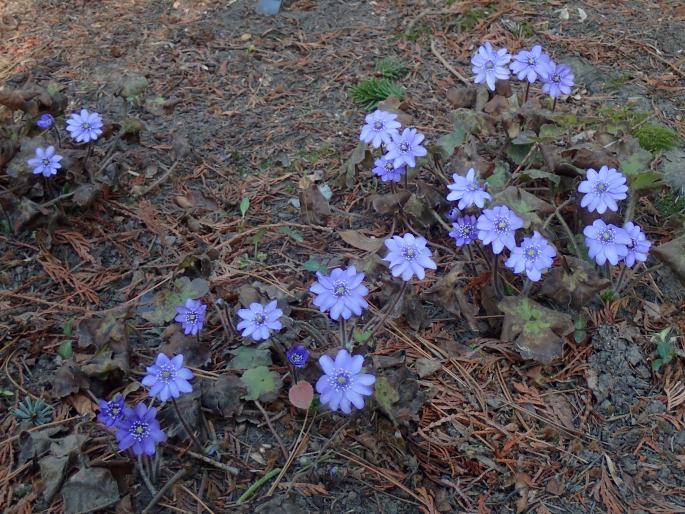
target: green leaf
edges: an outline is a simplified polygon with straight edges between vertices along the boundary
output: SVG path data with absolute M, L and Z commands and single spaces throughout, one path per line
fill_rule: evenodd
M 400 399 L 400 393 L 397 391 L 386 377 L 380 376 L 382 377 L 378 377 L 374 385 L 374 396 L 379 405 L 386 414 L 393 418 L 392 413 L 393 412 L 392 405 Z
M 486 179 L 486 183 L 488 184 L 488 192 L 494 193 L 503 190 L 507 182 L 508 178 L 508 172 L 506 166 L 501 163 L 498 163 L 495 168 L 491 176 Z
M 646 150 L 639 148 L 639 149 L 627 157 L 620 160 L 620 168 L 628 177 L 649 170 L 649 165 L 653 158 L 652 154 Z
M 326 265 L 319 261 L 315 259 L 310 259 L 303 264 L 304 269 L 311 272 L 320 272 L 324 273 L 328 271 Z
M 61 358 L 65 360 L 70 358 L 73 356 L 72 341 L 68 340 L 63 342 L 58 349 L 58 354 Z
M 361 344 L 366 342 L 371 337 L 372 333 L 372 331 L 364 331 L 360 332 L 356 330 L 355 330 L 352 335 L 353 339 L 357 342 Z
M 242 397 L 248 400 L 270 401 L 276 398 L 281 386 L 280 378 L 278 374 L 269 370 L 266 366 L 261 366 L 249 369 L 244 372 L 241 378 L 247 389 L 247 394 Z
M 248 239 L 252 245 L 257 245 L 261 240 L 267 232 L 267 229 L 262 227 L 262 228 L 258 229 L 256 233 Z
M 651 366 L 653 371 L 658 372 L 663 364 L 663 363 L 662 359 L 654 359 L 656 360 L 652 361 Z
M 10 397 L 14 396 L 14 392 L 11 391 L 6 389 L 0 389 L 0 397 Z
M 281 227 L 279 230 L 280 233 L 286 234 L 291 237 L 291 238 L 297 242 L 303 242 L 304 238 L 302 234 L 298 231 L 290 227 Z
M 524 169 L 519 172 L 519 175 L 523 177 L 527 177 L 532 180 L 541 179 L 545 179 L 550 181 L 555 184 L 559 184 L 560 180 L 560 176 L 559 175 L 542 170 L 538 169 Z
M 263 348 L 252 346 L 243 346 L 233 352 L 234 356 L 228 364 L 229 367 L 235 369 L 247 369 L 262 366 L 268 366 L 272 364 L 271 353 L 268 348 Z
M 188 277 L 181 277 L 175 281 L 173 288 L 161 291 L 157 293 L 149 304 L 141 306 L 138 311 L 144 319 L 154 323 L 162 324 L 170 321 L 176 316 L 176 307 L 181 306 L 188 299 L 197 299 L 207 294 L 209 290 L 209 285 L 206 280 L 198 278 L 191 281 Z
M 466 132 L 464 128 L 458 127 L 453 132 L 444 135 L 439 138 L 437 142 L 438 147 L 444 152 L 444 157 L 447 159 L 452 156 L 456 148 L 462 144 L 466 137 Z
M 663 182 L 661 173 L 650 171 L 646 171 L 644 172 L 638 173 L 629 177 L 630 186 L 633 191 L 637 191 L 657 188 L 663 185 Z
M 73 333 L 73 328 L 74 320 L 75 319 L 71 318 L 64 323 L 63 330 L 63 334 L 67 337 L 72 337 Z
M 250 206 L 250 200 L 248 197 L 244 197 L 241 201 L 239 208 L 240 208 L 241 216 L 244 218 Z

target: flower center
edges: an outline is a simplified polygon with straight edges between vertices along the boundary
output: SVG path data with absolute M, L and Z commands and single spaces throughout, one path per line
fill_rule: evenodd
M 344 296 L 348 294 L 348 290 L 345 282 L 341 281 L 336 281 L 334 284 L 333 292 L 335 296 L 340 297 Z
M 400 151 L 405 152 L 407 152 L 409 149 L 409 144 L 405 142 L 404 142 L 399 145 L 399 147 Z
M 410 261 L 414 259 L 415 259 L 418 254 L 418 253 L 417 249 L 413 246 L 408 246 L 403 249 L 403 255 L 406 259 Z
M 175 376 L 175 370 L 172 368 L 168 366 L 161 366 L 161 370 L 158 377 L 160 381 L 164 382 L 168 382 L 174 378 Z
M 561 81 L 561 78 L 559 74 L 554 74 L 552 77 L 552 81 L 557 83 Z
M 466 237 L 470 236 L 473 230 L 473 227 L 470 225 L 463 225 L 461 228 L 461 235 L 462 237 Z
M 597 182 L 595 186 L 595 189 L 597 193 L 603 193 L 607 191 L 608 189 L 608 184 L 603 182 Z
M 607 229 L 600 234 L 600 241 L 605 244 L 613 243 L 614 239 L 614 234 L 612 230 L 611 229 Z
M 484 66 L 486 70 L 490 70 L 494 69 L 495 66 L 493 62 L 491 61 L 487 61 Z
M 536 59 L 533 57 L 529 57 L 527 62 L 528 62 L 529 65 L 534 66 L 536 63 Z
M 373 126 L 374 128 L 374 130 L 379 131 L 383 129 L 383 123 L 380 121 L 376 121 Z
M 265 316 L 261 313 L 257 313 L 254 317 L 254 322 L 257 324 L 263 324 L 265 320 Z
M 335 377 L 331 379 L 331 384 L 335 389 L 336 391 L 341 392 L 347 391 L 349 389 L 351 381 L 348 373 L 341 369 L 338 372 Z
M 525 252 L 525 256 L 528 261 L 534 261 L 539 257 L 541 253 L 540 249 L 534 246 L 531 246 L 527 248 Z
M 50 160 L 46 158 L 42 160 L 42 164 L 45 166 L 49 166 L 50 164 Z
M 190 312 L 186 314 L 186 321 L 190 323 L 195 323 L 197 319 L 197 313 L 193 312 Z
M 497 232 L 501 234 L 504 233 L 508 232 L 509 228 L 509 223 L 507 219 L 503 218 L 498 218 L 500 219 L 497 219 L 494 225 Z
M 302 356 L 300 354 L 294 353 L 295 354 L 291 354 L 290 360 L 293 362 L 298 363 L 302 360 Z
M 120 407 L 117 405 L 110 405 L 109 411 L 110 409 L 110 414 L 117 416 L 120 412 Z
M 147 423 L 136 421 L 132 425 L 129 431 L 133 438 L 139 442 L 146 438 L 149 433 L 149 426 Z
M 391 161 L 387 161 L 385 165 L 385 170 L 389 172 L 394 171 L 394 165 Z
M 87 122 L 85 122 L 82 124 L 82 128 L 87 130 L 88 129 L 90 128 L 90 124 Z
M 474 182 L 470 183 L 469 183 L 467 187 L 468 191 L 473 192 L 477 191 L 479 188 L 478 184 Z

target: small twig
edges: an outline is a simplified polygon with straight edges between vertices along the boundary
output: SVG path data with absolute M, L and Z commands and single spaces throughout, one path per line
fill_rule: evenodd
M 276 488 L 287 471 L 298 454 L 298 450 L 303 440 L 303 436 L 307 423 L 310 409 L 307 409 L 304 421 L 297 439 L 293 446 L 288 459 L 274 482 L 270 488 L 266 495 L 267 497 L 272 495 Z
M 492 270 L 493 286 L 496 294 L 499 299 L 502 299 L 504 296 L 499 279 L 498 265 L 499 261 L 499 255 L 493 252 L 493 263 Z
M 274 468 L 267 473 L 248 488 L 238 499 L 236 503 L 239 505 L 245 502 L 254 494 L 256 490 L 280 472 L 282 468 Z
M 138 457 L 134 459 L 135 464 L 138 471 L 141 476 L 146 487 L 152 496 L 156 496 L 157 492 L 150 480 L 142 465 L 142 456 L 138 456 Z
M 272 424 L 268 414 L 261 404 L 258 400 L 254 400 L 255 405 L 256 405 L 265 418 L 268 426 L 278 443 L 286 461 L 288 460 L 288 453 L 282 440 L 278 434 L 275 430 Z
M 177 416 L 187 434 L 192 440 L 200 452 L 203 453 L 204 449 L 202 445 L 199 440 L 189 426 L 183 416 L 177 404 L 176 400 L 172 396 L 171 400 Z
M 184 453 L 190 456 L 233 475 L 239 475 L 239 470 L 232 466 L 219 462 L 208 457 L 204 455 L 188 450 L 178 447 L 169 443 L 163 443 L 165 447 L 173 449 L 179 452 Z
M 158 491 L 145 508 L 142 512 L 142 514 L 146 514 L 150 512 L 153 507 L 161 500 L 169 489 L 179 480 L 184 477 L 187 472 L 186 468 L 182 468 Z
M 558 206 L 556 207 L 554 212 L 548 216 L 543 225 L 541 231 L 544 232 L 553 218 L 567 205 L 573 202 L 575 200 L 573 199 L 568 199 Z
M 555 215 L 565 230 L 574 249 L 574 251 L 577 257 L 582 260 L 583 258 L 579 248 L 576 241 L 573 233 L 566 222 L 563 218 L 558 210 L 555 210 Z
M 443 217 L 438 214 L 435 210 L 431 208 L 431 213 L 439 224 L 448 231 L 448 232 L 452 230 L 452 228 L 443 218 Z
M 151 191 L 166 180 L 173 172 L 179 163 L 181 161 L 177 159 L 169 168 L 165 173 L 149 186 L 141 191 L 137 196 L 143 196 Z
M 373 329 L 368 339 L 371 339 L 384 325 L 387 319 L 390 314 L 394 309 L 400 299 L 403 295 L 406 290 L 408 282 L 403 281 L 402 285 L 397 294 L 390 305 L 388 309 L 386 309 L 382 317 Z
M 454 75 L 462 82 L 466 85 L 471 85 L 471 81 L 467 79 L 459 72 L 447 62 L 437 49 L 435 42 L 435 40 L 431 40 L 431 51 L 445 67 L 449 71 Z
M 40 205 L 39 208 L 45 208 L 55 204 L 58 203 L 63 200 L 71 197 L 75 195 L 77 191 L 71 191 L 73 192 L 66 193 L 59 196 Z

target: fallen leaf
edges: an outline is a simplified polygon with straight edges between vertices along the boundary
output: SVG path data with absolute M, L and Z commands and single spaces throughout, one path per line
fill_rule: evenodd
M 198 341 L 197 338 L 185 335 L 179 325 L 175 324 L 173 327 L 174 332 L 170 336 L 168 341 L 159 348 L 159 352 L 168 355 L 175 355 L 182 354 L 184 357 L 184 365 L 194 367 L 201 367 L 209 363 L 211 359 L 209 348 L 209 344 L 206 340 Z
M 395 425 L 407 425 L 412 421 L 418 420 L 418 414 L 426 399 L 426 394 L 421 390 L 417 380 L 417 375 L 404 365 L 398 368 L 389 368 L 384 371 L 383 375 L 378 377 L 374 387 L 374 396 L 382 411 L 392 420 Z
M 384 245 L 384 239 L 371 238 L 362 234 L 357 230 L 344 230 L 337 233 L 346 243 L 355 248 L 374 253 L 379 251 Z
M 371 205 L 376 212 L 380 214 L 393 214 L 400 210 L 410 197 L 411 193 L 407 191 L 402 191 L 398 193 L 382 195 L 373 195 L 370 197 Z
M 553 300 L 560 305 L 568 307 L 581 308 L 591 301 L 598 292 L 609 287 L 611 283 L 609 279 L 601 277 L 594 266 L 587 262 L 573 257 L 565 256 L 562 259 L 562 266 L 553 267 L 548 273 L 541 287 L 541 294 Z
M 240 379 L 247 388 L 247 394 L 242 397 L 247 400 L 258 400 L 262 402 L 267 402 L 272 401 L 277 398 L 280 389 L 282 385 L 280 377 L 276 372 L 271 371 L 265 366 L 259 366 L 245 371 Z
M 57 369 L 55 376 L 52 382 L 52 395 L 56 398 L 62 398 L 78 392 L 81 390 L 88 390 L 90 386 L 89 380 L 81 370 L 72 364 L 67 362 Z
M 232 352 L 234 356 L 229 363 L 227 367 L 234 369 L 248 369 L 260 366 L 270 366 L 272 363 L 271 351 L 267 348 L 252 346 L 243 346 Z
M 75 514 L 88 513 L 103 509 L 119 501 L 119 493 L 117 484 L 109 470 L 105 468 L 94 468 L 82 468 L 66 482 L 62 490 L 65 514 Z
M 209 284 L 206 280 L 199 278 L 191 280 L 187 277 L 181 277 L 176 280 L 172 288 L 163 290 L 154 295 L 151 301 L 142 302 L 138 309 L 138 313 L 145 319 L 151 322 L 161 324 L 167 323 L 175 317 L 176 313 L 176 307 L 183 305 L 187 299 L 196 299 L 206 295 L 209 291 Z
M 112 312 L 101 318 L 96 317 L 83 319 L 79 322 L 76 330 L 79 348 L 87 348 L 92 345 L 96 350 L 100 350 L 106 347 L 115 351 L 126 351 L 128 348 L 128 339 L 127 326 L 125 322 L 125 314 Z
M 313 400 L 314 394 L 311 384 L 305 380 L 300 380 L 289 389 L 289 401 L 296 407 L 304 410 L 308 410 Z
M 324 225 L 328 216 L 332 215 L 332 212 L 328 201 L 315 184 L 311 184 L 308 188 L 299 192 L 300 208 L 300 218 L 304 223 L 309 224 Z
M 500 203 L 508 206 L 518 214 L 524 221 L 524 228 L 540 228 L 543 223 L 541 216 L 545 217 L 554 212 L 555 209 L 553 205 L 522 189 L 514 186 L 510 186 L 493 196 L 493 203 Z
M 685 285 L 685 235 L 666 243 L 653 248 L 653 254 L 672 269 L 672 270 L 679 278 L 681 282 Z
M 240 397 L 247 391 L 244 384 L 236 375 L 222 375 L 216 380 L 202 380 L 201 385 L 201 398 L 202 406 L 227 418 L 235 414 L 241 406 Z
M 349 188 L 354 187 L 356 180 L 356 174 L 358 169 L 371 169 L 373 162 L 373 156 L 365 143 L 360 141 L 352 152 L 344 165 L 343 174 L 345 181 L 345 185 Z
M 418 358 L 415 364 L 416 368 L 419 378 L 423 378 L 432 374 L 438 370 L 441 369 L 442 365 L 440 361 L 435 359 L 425 358 Z

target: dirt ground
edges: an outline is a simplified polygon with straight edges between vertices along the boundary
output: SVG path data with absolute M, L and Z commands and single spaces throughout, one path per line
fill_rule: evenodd
M 453 131 L 448 89 L 463 85 L 437 55 L 468 77 L 470 57 L 483 40 L 514 50 L 538 41 L 574 69 L 579 88 L 560 110 L 594 112 L 605 106 L 635 106 L 685 138 L 685 8 L 681 2 L 468 2 L 287 0 L 278 16 L 257 15 L 252 1 L 176 0 L 0 0 L 0 84 L 10 88 L 57 83 L 70 102 L 67 112 L 82 106 L 99 111 L 107 121 L 133 116 L 145 125 L 138 141 L 126 141 L 114 158 L 118 172 L 88 208 L 66 210 L 58 217 L 18 233 L 0 231 L 0 388 L 13 394 L 0 397 L 0 502 L 3 512 L 64 512 L 64 498 L 57 491 L 46 501 L 45 486 L 51 484 L 43 457 L 70 436 L 85 436 L 69 451 L 50 454 L 77 469 L 108 470 L 116 480 L 119 498 L 105 512 L 141 512 L 153 497 L 107 431 L 94 420 L 96 398 L 124 389 L 128 381 L 92 380 L 87 387 L 65 373 L 57 350 L 73 339 L 77 368 L 93 356 L 75 340 L 80 320 L 111 315 L 128 320 L 128 376 L 139 379 L 150 357 L 174 344 L 169 329 L 142 318 L 140 304 L 181 276 L 208 279 L 212 299 L 202 345 L 188 351 L 207 379 L 232 372 L 226 364 L 241 343 L 231 320 L 240 301 L 255 294 L 281 299 L 288 305 L 285 343 L 306 341 L 318 356 L 334 346 L 324 318 L 311 322 L 317 337 L 296 323 L 311 314 L 309 261 L 323 262 L 329 267 L 356 261 L 373 283 L 369 302 L 380 308 L 393 293 L 372 254 L 343 242 L 337 231 L 358 228 L 367 236 L 386 237 L 396 225 L 392 217 L 372 212 L 369 199 L 380 187 L 360 176 L 346 185 L 343 165 L 357 144 L 364 111 L 349 97 L 350 86 L 376 74 L 378 61 L 390 56 L 408 67 L 400 82 L 406 91 L 402 106 L 430 141 Z M 537 513 L 685 513 L 685 401 L 676 401 L 684 370 L 679 357 L 656 374 L 649 365 L 656 353 L 649 336 L 668 325 L 685 334 L 685 292 L 666 266 L 618 299 L 586 304 L 587 336 L 579 341 L 567 337 L 564 357 L 547 366 L 523 359 L 491 328 L 476 334 L 465 316 L 454 316 L 424 295 L 439 278 L 429 275 L 376 337 L 357 348 L 398 393 L 389 410 L 373 403 L 353 416 L 304 413 L 289 404 L 286 393 L 264 405 L 270 421 L 253 402 L 235 400 L 225 417 L 210 413 L 198 393 L 183 405 L 235 474 L 193 457 L 173 412 L 163 418 L 173 437 L 156 462 L 155 485 L 158 490 L 185 469 L 151 512 Z M 11 413 L 25 396 L 41 397 L 55 409 L 49 432 L 23 428 Z M 320 224 L 300 214 L 302 180 L 307 177 L 331 188 L 330 212 Z M 293 460 L 271 496 L 268 481 L 239 506 L 237 499 L 262 477 L 286 464 L 280 441 Z M 673 230 L 641 202 L 638 208 L 652 240 L 670 240 Z M 122 84 L 132 75 L 145 76 L 149 86 L 136 102 L 121 97 Z M 452 245 L 438 226 L 431 232 L 437 244 Z M 12 189 L 12 177 L 0 170 L 0 190 Z M 172 172 L 156 188 L 145 190 L 173 166 Z M 442 267 L 447 267 L 453 255 L 439 251 Z M 251 206 L 243 217 L 239 205 L 247 196 Z M 421 371 L 425 362 L 438 363 L 431 373 Z M 272 367 L 283 374 L 288 368 L 281 362 Z M 130 390 L 131 397 L 144 398 L 144 391 Z M 315 368 L 304 377 L 316 380 Z

